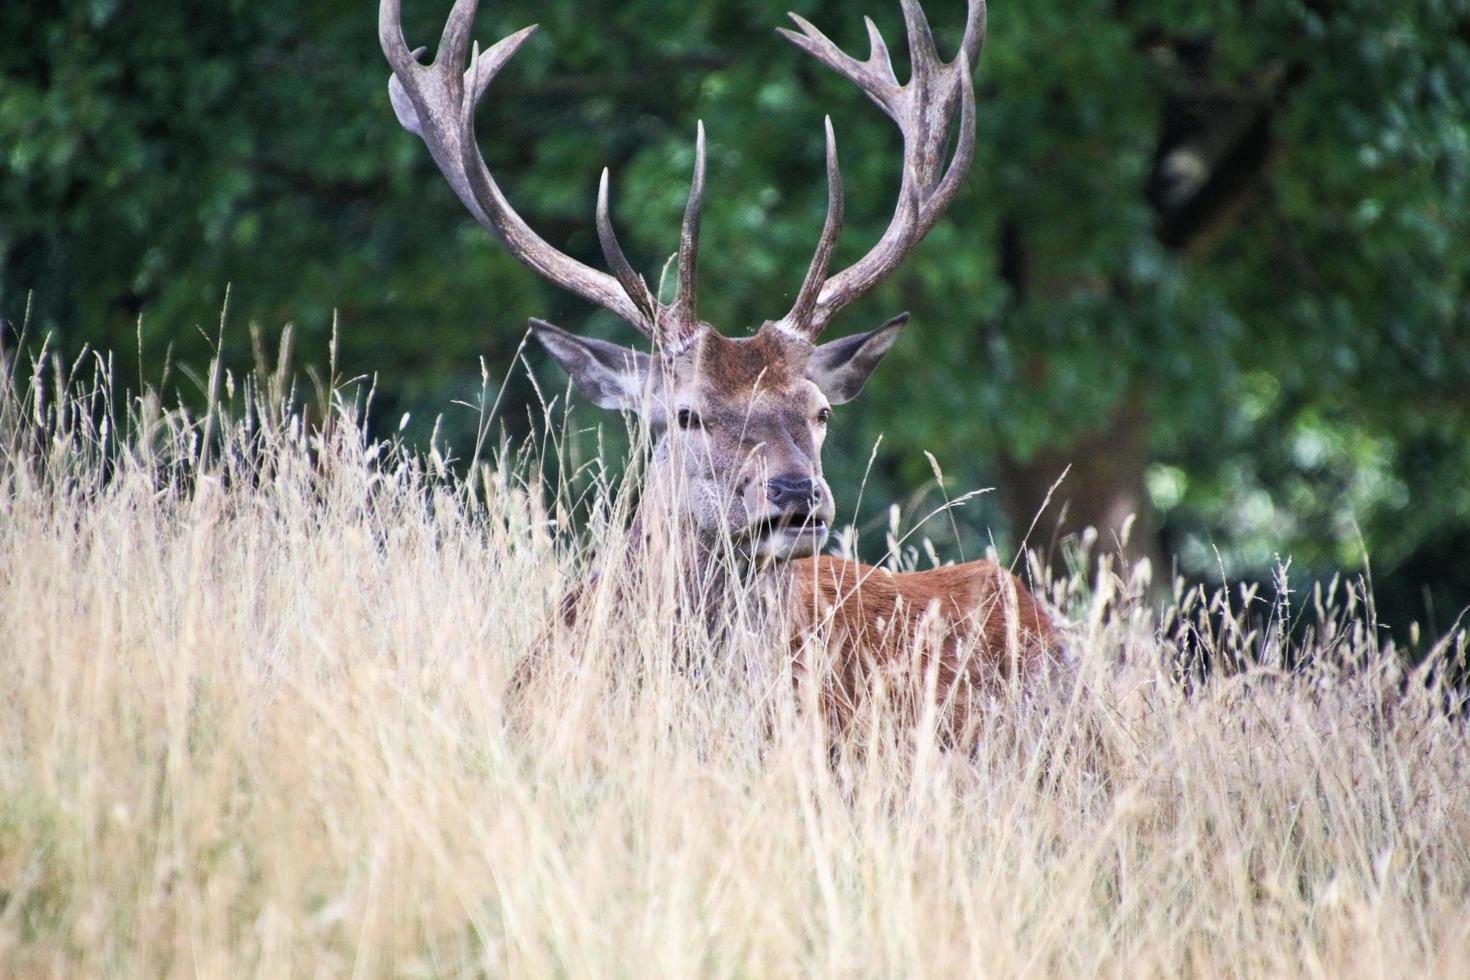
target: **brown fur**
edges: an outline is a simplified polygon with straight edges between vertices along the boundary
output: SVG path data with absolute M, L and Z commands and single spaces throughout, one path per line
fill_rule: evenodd
M 883 686 L 902 717 L 912 721 L 927 702 L 921 695 L 931 683 L 941 733 L 957 741 L 973 730 L 975 697 L 994 692 L 1007 681 L 1028 682 L 1062 665 L 1060 638 L 1049 617 L 1017 577 L 995 562 L 983 560 L 904 574 L 828 555 L 785 562 L 759 573 L 776 577 L 777 599 L 790 613 L 789 649 L 798 678 L 815 668 L 822 711 L 834 733 L 847 732 L 877 684 Z M 596 575 L 563 597 L 559 615 L 565 626 L 574 626 L 582 604 L 596 580 Z M 548 634 L 516 669 L 511 688 L 514 693 L 528 684 L 550 642 Z
M 804 668 L 814 652 L 811 637 L 830 636 L 827 652 L 831 659 L 819 688 L 825 714 L 840 729 L 846 729 L 877 683 L 883 684 L 899 705 L 916 712 L 924 702 L 918 696 L 930 682 L 939 703 L 941 727 L 957 735 L 970 726 L 972 699 L 1009 679 L 1024 682 L 1060 663 L 1058 637 L 1050 620 L 1018 578 L 992 561 L 978 561 L 904 574 L 825 555 L 790 562 L 786 569 L 793 626 L 790 645 L 798 667 Z
M 765 327 L 752 336 L 743 338 L 730 338 L 712 330 L 704 331 L 696 347 L 698 370 L 710 387 L 717 391 L 749 393 L 757 384 L 766 389 L 774 388 L 783 389 L 800 379 L 814 346 L 808 341 Z

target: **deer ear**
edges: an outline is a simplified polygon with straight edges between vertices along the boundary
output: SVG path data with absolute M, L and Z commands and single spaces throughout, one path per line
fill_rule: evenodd
M 817 385 L 832 404 L 841 404 L 851 400 L 859 393 L 873 370 L 895 341 L 901 328 L 906 324 L 910 314 L 904 313 L 891 319 L 875 330 L 842 338 L 819 346 L 813 351 L 806 370 L 806 377 Z
M 529 322 L 533 334 L 570 376 L 577 389 L 597 406 L 608 409 L 638 411 L 642 408 L 643 398 L 652 363 L 650 355 L 603 341 L 580 337 L 545 321 L 533 319 Z

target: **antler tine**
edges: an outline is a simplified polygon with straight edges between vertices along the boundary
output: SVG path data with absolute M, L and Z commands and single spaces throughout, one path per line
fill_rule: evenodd
M 870 53 L 868 62 L 876 67 L 882 67 L 886 72 L 887 80 L 892 87 L 897 88 L 898 84 L 897 78 L 892 66 L 891 57 L 885 41 L 875 22 L 870 17 L 864 16 L 864 22 L 868 33 L 870 45 Z
M 925 234 L 935 224 L 956 194 L 973 161 L 975 147 L 976 125 L 976 111 L 970 65 L 968 55 L 962 50 L 958 59 L 961 76 L 960 95 L 961 103 L 960 128 L 955 149 L 948 168 L 933 194 L 925 203 L 924 211 L 920 214 L 920 226 Z
M 964 39 L 954 60 L 946 64 L 938 55 L 931 30 L 918 0 L 901 0 L 912 66 L 909 83 L 898 85 L 881 34 L 870 20 L 867 24 L 872 51 L 867 61 L 860 62 L 838 49 L 828 38 L 801 17 L 791 15 L 802 33 L 779 29 L 783 35 L 823 63 L 855 83 L 897 123 L 903 138 L 903 167 L 896 211 L 881 239 L 857 262 L 825 280 L 813 304 L 806 301 L 806 284 L 796 306 L 782 323 L 815 339 L 837 312 L 872 288 L 894 270 L 927 233 L 953 199 L 973 159 L 975 128 L 971 67 L 982 46 L 985 32 L 985 0 L 968 0 Z M 960 103 L 959 133 L 947 167 L 944 148 L 956 102 Z
M 482 55 L 475 44 L 468 71 L 465 66 L 477 0 L 457 0 L 445 24 L 434 62 L 421 65 L 403 37 L 401 22 L 401 0 L 380 0 L 379 40 L 393 74 L 389 84 L 390 99 L 401 124 L 424 141 L 442 174 L 475 219 L 505 245 L 515 258 L 555 284 L 613 312 L 653 338 L 656 320 L 648 314 L 641 295 L 628 293 L 620 279 L 586 265 L 548 244 L 512 209 L 485 164 L 475 140 L 473 110 L 496 75 L 537 28 L 535 24 L 498 41 Z
M 609 209 L 609 170 L 604 167 L 599 184 L 596 218 L 599 241 L 606 260 L 625 292 L 635 303 L 650 323 L 656 322 L 658 315 L 658 304 L 642 276 L 635 271 L 622 250 L 612 224 Z
M 417 64 L 416 55 L 410 51 L 402 32 L 400 0 L 381 0 L 379 14 L 379 34 L 380 46 L 395 75 L 400 74 L 408 74 Z
M 448 65 L 459 71 L 469 50 L 471 34 L 479 0 L 456 0 L 443 29 L 435 62 Z
M 810 318 L 827 275 L 828 267 L 843 225 L 845 204 L 843 186 L 831 116 L 826 116 L 825 121 L 826 152 L 828 191 L 828 209 L 820 239 L 810 266 L 791 311 L 778 325 L 789 332 L 801 333 Z
M 961 47 L 966 57 L 969 70 L 973 70 L 978 61 L 986 39 L 987 29 L 987 8 L 984 0 L 967 2 L 967 18 Z
M 676 296 L 670 312 L 670 329 L 681 341 L 697 328 L 699 322 L 696 309 L 697 301 L 697 263 L 706 167 L 705 134 L 703 124 L 697 121 L 694 171 L 682 224 L 678 260 Z
M 905 22 L 913 77 L 919 79 L 938 69 L 942 66 L 928 20 L 917 0 L 901 0 L 901 6 Z
M 868 61 L 859 61 L 844 52 L 822 32 L 802 16 L 793 12 L 787 14 L 800 29 L 800 33 L 784 28 L 777 28 L 777 32 L 827 66 L 859 86 L 884 112 L 897 121 L 897 101 L 902 93 L 891 64 L 887 47 L 872 20 L 867 19 L 872 49 Z

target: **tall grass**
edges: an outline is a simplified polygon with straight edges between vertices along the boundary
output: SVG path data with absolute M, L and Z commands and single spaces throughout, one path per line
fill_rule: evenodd
M 217 399 L 202 417 L 117 389 L 105 358 L 0 365 L 0 970 L 9 975 L 717 975 L 1464 975 L 1470 960 L 1470 811 L 1465 730 L 1437 665 L 1465 655 L 1464 636 L 1451 637 L 1412 671 L 1378 630 L 1364 588 L 1353 582 L 1258 619 L 1242 616 L 1243 596 L 1182 590 L 1160 608 L 1142 581 L 1078 573 L 1046 584 L 1080 662 L 1076 685 L 1049 692 L 996 692 L 972 752 L 944 750 L 929 723 L 888 730 L 878 712 L 845 740 L 823 730 L 783 652 L 756 623 L 709 640 L 656 592 L 615 589 L 630 494 L 607 478 L 582 495 L 541 481 L 540 451 L 489 451 L 460 477 L 439 457 L 368 437 L 360 404 L 326 384 L 313 412 L 300 408 L 281 368 L 236 381 L 216 368 L 201 385 Z M 558 603 L 596 565 L 604 574 L 577 627 L 559 626 Z M 512 675 L 532 654 L 547 668 L 513 697 Z

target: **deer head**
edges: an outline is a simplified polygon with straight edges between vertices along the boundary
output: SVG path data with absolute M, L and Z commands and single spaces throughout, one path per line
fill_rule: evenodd
M 752 557 L 777 560 L 806 556 L 822 548 L 834 514 L 831 491 L 822 476 L 821 451 L 831 407 L 855 397 L 906 321 L 904 314 L 869 332 L 822 344 L 816 341 L 835 314 L 883 280 L 921 240 L 951 202 L 974 156 L 975 115 L 970 67 L 980 53 L 985 31 L 985 0 L 970 0 L 962 48 L 952 62 L 942 62 L 918 0 L 902 0 L 912 71 L 909 82 L 898 83 L 883 38 L 870 19 L 866 20 L 872 51 L 864 62 L 848 56 L 804 18 L 791 14 L 799 30 L 780 33 L 863 90 L 899 127 L 903 144 L 903 166 L 895 214 L 880 240 L 858 262 L 832 275 L 828 268 L 843 222 L 843 190 L 831 120 L 825 122 L 829 206 L 818 246 L 790 311 L 744 337 L 724 335 L 700 317 L 696 309 L 696 269 L 705 175 L 705 141 L 702 123 L 697 129 L 694 173 L 681 233 L 674 298 L 662 303 L 629 263 L 612 228 L 607 170 L 602 173 L 596 212 L 598 237 L 611 275 L 592 268 L 549 245 L 511 208 L 483 160 L 476 140 L 473 110 L 499 71 L 537 28 L 527 27 L 482 52 L 468 40 L 478 0 L 456 0 L 432 64 L 421 64 L 402 38 L 399 0 L 380 0 L 379 38 L 392 71 L 388 93 L 401 124 L 424 140 L 439 168 L 471 214 L 521 261 L 550 281 L 622 317 L 652 341 L 652 354 L 576 335 L 543 321 L 532 321 L 533 332 L 595 405 L 640 413 L 656 436 L 650 486 L 702 535 L 730 534 Z M 953 155 L 944 152 L 956 109 L 960 121 Z

